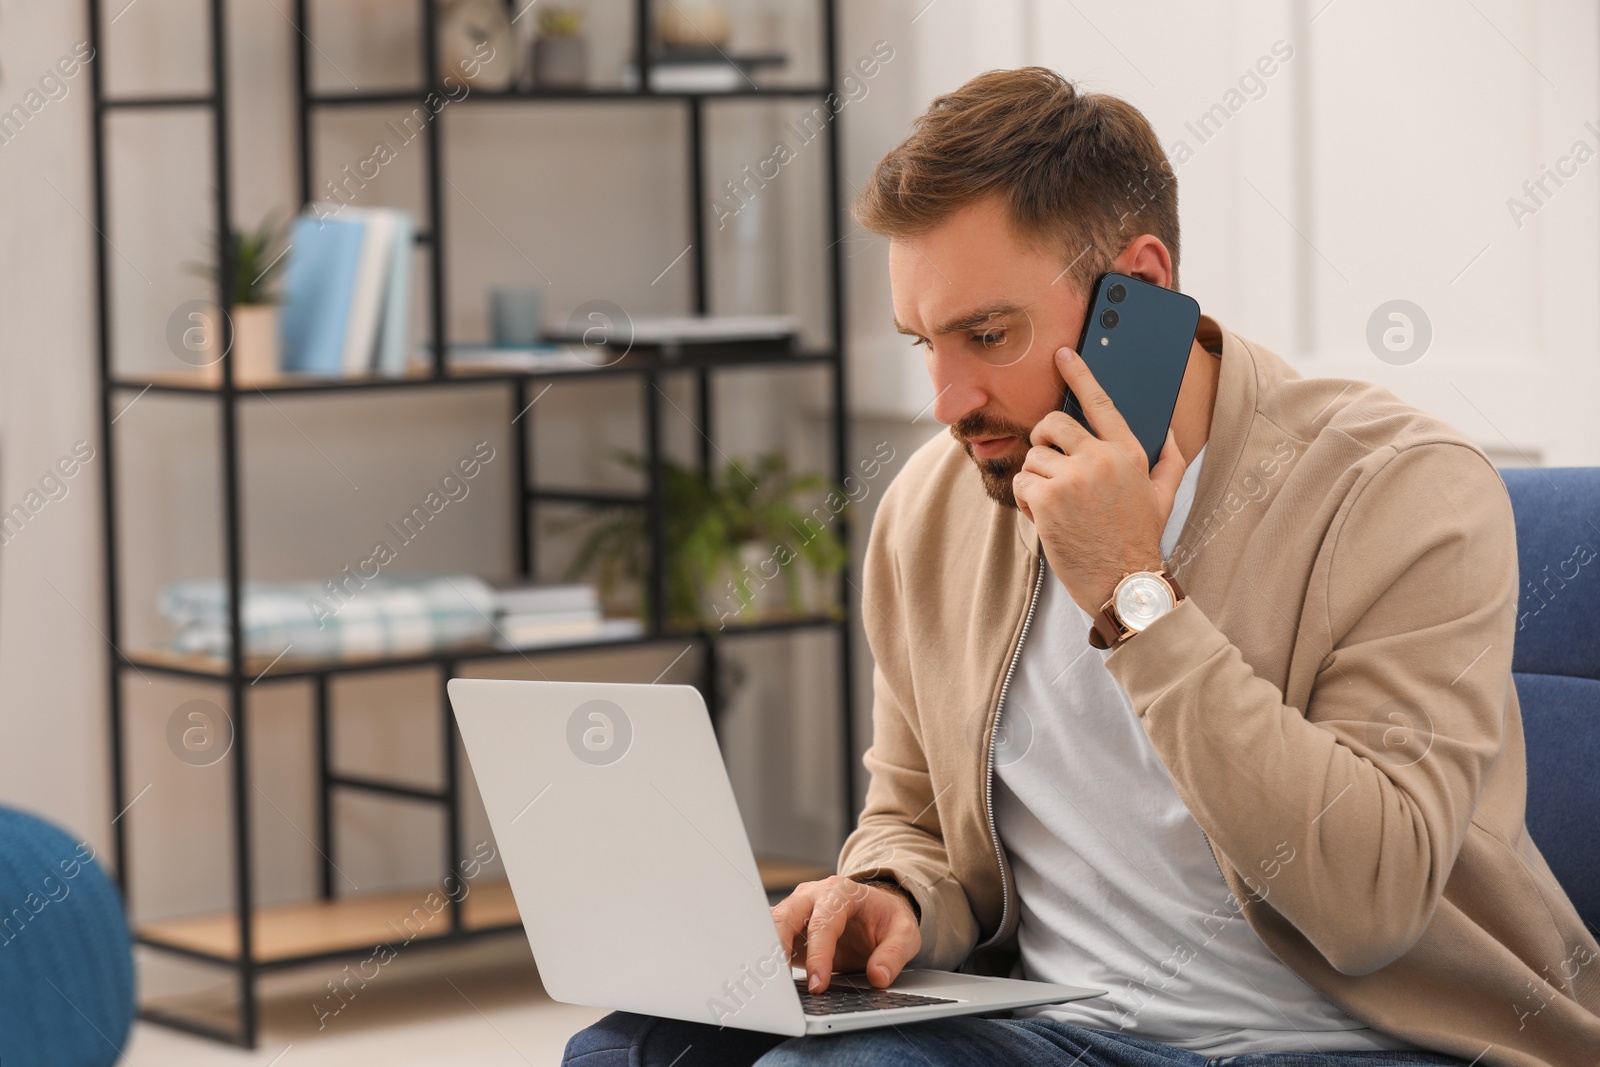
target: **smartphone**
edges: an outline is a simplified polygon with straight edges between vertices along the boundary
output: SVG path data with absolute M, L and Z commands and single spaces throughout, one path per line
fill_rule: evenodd
M 1154 468 L 1166 438 L 1190 354 L 1201 311 L 1196 300 L 1188 295 L 1115 272 L 1108 272 L 1096 278 L 1077 351 L 1146 451 L 1149 467 Z M 1061 408 L 1087 429 L 1094 431 L 1069 387 Z

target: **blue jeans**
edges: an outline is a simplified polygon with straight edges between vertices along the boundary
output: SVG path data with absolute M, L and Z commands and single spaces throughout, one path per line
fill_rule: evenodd
M 752 1067 L 941 1067 L 988 1067 L 1023 1063 L 1035 1067 L 1384 1067 L 1415 1064 L 1465 1065 L 1465 1061 L 1437 1053 L 1395 1052 L 1290 1052 L 1213 1058 L 1151 1041 L 1045 1019 L 995 1019 L 960 1017 L 847 1033 L 790 1038 L 617 1012 L 573 1036 L 567 1046 L 562 1067 Z

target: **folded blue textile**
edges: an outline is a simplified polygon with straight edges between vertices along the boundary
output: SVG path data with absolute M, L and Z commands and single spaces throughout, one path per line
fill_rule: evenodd
M 247 657 L 326 657 L 397 655 L 490 641 L 494 633 L 495 597 L 490 585 L 469 574 L 437 574 L 350 580 L 342 588 L 314 581 L 245 582 L 241 625 Z M 158 593 L 158 610 L 178 629 L 170 645 L 178 652 L 229 655 L 228 600 L 225 584 L 220 579 L 187 579 L 166 583 Z

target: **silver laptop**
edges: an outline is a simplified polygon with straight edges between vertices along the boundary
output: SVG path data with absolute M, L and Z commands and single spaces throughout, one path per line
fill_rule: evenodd
M 447 690 L 545 989 L 557 1001 L 785 1035 L 846 1031 L 1094 997 L 1104 990 L 923 970 L 905 970 L 887 991 L 873 989 L 863 975 L 836 975 L 823 995 L 806 994 L 785 957 L 702 696 L 689 686 L 451 679 Z

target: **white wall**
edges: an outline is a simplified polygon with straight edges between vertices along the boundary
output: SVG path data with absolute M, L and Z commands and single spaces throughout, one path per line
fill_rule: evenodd
M 16 139 L 0 147 L 0 227 L 0 411 L 0 490 L 9 509 L 80 439 L 98 445 L 94 396 L 92 303 L 88 294 L 93 233 L 84 216 L 90 214 L 86 75 L 78 75 L 65 99 L 48 103 Z M 46 813 L 102 845 L 109 820 L 104 733 L 104 652 L 95 628 L 104 628 L 100 585 L 98 470 L 92 463 L 71 482 L 67 497 L 51 503 L 17 539 L 0 550 L 0 710 L 7 740 L 0 786 L 6 801 Z M 82 36 L 77 5 L 7 4 L 0 41 L 0 98 L 8 111 Z
M 1594 7 L 1572 1 L 1389 4 L 1371 0 L 1242 0 L 1203 6 L 1163 0 L 1138 5 L 1000 0 L 979 5 L 942 1 L 893 6 L 920 16 L 907 29 L 913 106 L 983 68 L 1039 63 L 1061 70 L 1086 89 L 1113 92 L 1142 107 L 1175 160 L 1182 141 L 1191 151 L 1177 167 L 1183 228 L 1182 282 L 1208 312 L 1293 361 L 1304 373 L 1373 380 L 1457 425 L 1504 463 L 1587 464 L 1600 460 L 1600 424 L 1587 414 L 1600 390 L 1595 292 L 1600 273 L 1595 164 L 1564 165 L 1570 176 L 1535 203 L 1521 189 L 1584 142 L 1590 155 L 1600 154 L 1600 100 Z M 1433 344 L 1421 358 L 1400 367 L 1376 358 L 1365 342 L 1367 319 L 1380 304 L 1398 297 L 1419 304 L 1432 323 Z M 892 351 L 883 292 L 856 286 L 856 352 Z M 900 374 L 866 403 L 914 412 L 926 402 L 914 361 L 900 356 Z M 1228 96 L 1278 41 L 1294 52 L 1271 76 Z M 1220 128 L 1202 141 L 1190 127 L 1217 103 L 1232 109 Z M 1515 196 L 1538 210 L 1515 220 L 1507 202 Z M 887 145 L 890 130 L 850 131 Z

